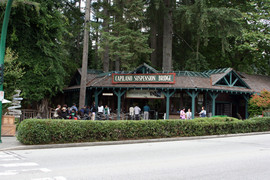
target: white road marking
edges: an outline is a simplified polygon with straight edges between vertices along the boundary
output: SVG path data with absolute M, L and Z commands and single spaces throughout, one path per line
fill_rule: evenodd
M 36 169 L 25 169 L 21 170 L 22 172 L 33 171 L 40 171 L 44 172 L 48 172 L 52 171 L 46 168 L 38 168 Z
M 8 157 L 14 157 L 11 155 L 3 154 L 5 155 L 0 155 L 0 158 L 8 158 L 6 157 L 10 158 Z
M 19 174 L 17 173 L 20 173 L 15 170 L 7 170 L 9 171 L 1 172 L 0 171 L 0 176 L 14 175 Z
M 37 168 L 35 169 L 30 169 L 16 170 L 9 170 L 2 172 L 0 172 L 0 176 L 13 175 L 20 174 L 18 173 L 24 172 L 39 171 L 43 172 L 47 173 L 45 172 L 48 172 L 52 171 L 46 168 Z
M 37 165 L 39 164 L 35 163 L 29 162 L 31 163 L 19 163 L 5 164 L 0 164 L 0 166 L 5 167 L 12 167 L 27 166 L 39 166 Z
M 5 159 L 1 159 L 0 161 L 14 161 L 19 160 L 21 159 L 15 158 L 7 158 Z
M 57 176 L 55 177 L 51 177 L 53 178 L 47 177 L 43 178 L 31 179 L 32 180 L 67 180 L 65 177 L 61 176 Z

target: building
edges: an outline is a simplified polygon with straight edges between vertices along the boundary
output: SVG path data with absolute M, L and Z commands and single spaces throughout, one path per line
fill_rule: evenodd
M 94 100 L 97 106 L 99 103 L 106 104 L 116 112 L 119 118 L 121 113 L 127 113 L 130 106 L 138 105 L 142 107 L 147 103 L 151 109 L 152 118 L 161 118 L 166 113 L 165 119 L 174 118 L 179 118 L 179 109 L 183 107 L 191 109 L 193 118 L 197 115 L 203 105 L 207 112 L 207 116 L 225 115 L 244 119 L 248 117 L 248 101 L 251 95 L 255 93 L 259 93 L 264 89 L 270 91 L 270 76 L 250 75 L 236 71 L 231 68 L 218 69 L 201 72 L 184 71 L 162 72 L 156 70 L 152 67 L 144 63 L 138 67 L 134 71 L 124 72 L 125 71 L 103 73 L 99 71 L 88 70 L 86 100 L 85 104 L 90 105 Z M 80 80 L 80 70 L 79 68 L 69 88 L 64 89 L 66 98 L 65 100 L 67 104 L 72 104 L 72 102 L 78 102 L 79 98 Z

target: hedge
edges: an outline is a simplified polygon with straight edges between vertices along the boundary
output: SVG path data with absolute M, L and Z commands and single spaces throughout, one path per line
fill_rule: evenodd
M 30 119 L 22 121 L 18 128 L 18 134 L 17 136 L 18 140 L 24 144 L 40 144 L 63 143 L 85 142 L 102 141 L 110 141 L 132 139 L 155 138 L 180 137 L 196 136 L 242 133 L 265 131 L 270 131 L 270 117 L 260 118 L 255 118 L 247 120 L 240 120 L 228 117 L 216 117 L 214 118 L 200 118 L 192 120 L 144 120 L 136 121 L 132 120 L 106 121 L 74 120 Z

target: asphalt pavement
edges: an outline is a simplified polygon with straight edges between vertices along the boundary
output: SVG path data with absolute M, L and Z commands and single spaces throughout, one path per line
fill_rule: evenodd
M 218 135 L 204 136 L 184 137 L 165 138 L 153 139 L 143 139 L 133 140 L 113 141 L 92 142 L 75 143 L 55 144 L 34 145 L 27 145 L 23 144 L 17 140 L 16 136 L 8 137 L 3 136 L 1 137 L 2 143 L 0 143 L 0 151 L 15 150 L 39 149 L 59 148 L 72 147 L 96 146 L 107 145 L 126 144 L 145 143 L 158 142 L 177 141 L 188 140 L 205 139 L 218 138 L 229 137 L 242 136 L 257 135 L 266 134 L 270 134 L 270 130 L 266 132 L 262 132 L 244 133 L 234 134 Z

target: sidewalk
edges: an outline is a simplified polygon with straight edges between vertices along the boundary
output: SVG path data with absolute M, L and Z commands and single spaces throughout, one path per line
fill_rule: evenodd
M 257 135 L 270 134 L 270 130 L 266 132 L 262 132 L 246 133 L 235 134 L 219 135 L 203 136 L 183 137 L 168 138 L 152 139 L 143 139 L 133 140 L 113 141 L 93 142 L 73 143 L 59 144 L 55 144 L 35 145 L 25 145 L 19 142 L 16 138 L 17 137 L 1 137 L 2 143 L 0 143 L 0 151 L 20 150 L 37 149 L 59 148 L 72 147 L 94 146 L 111 145 L 127 144 L 144 143 L 162 142 L 173 141 L 193 140 L 204 139 L 218 138 L 233 137 L 242 136 Z

